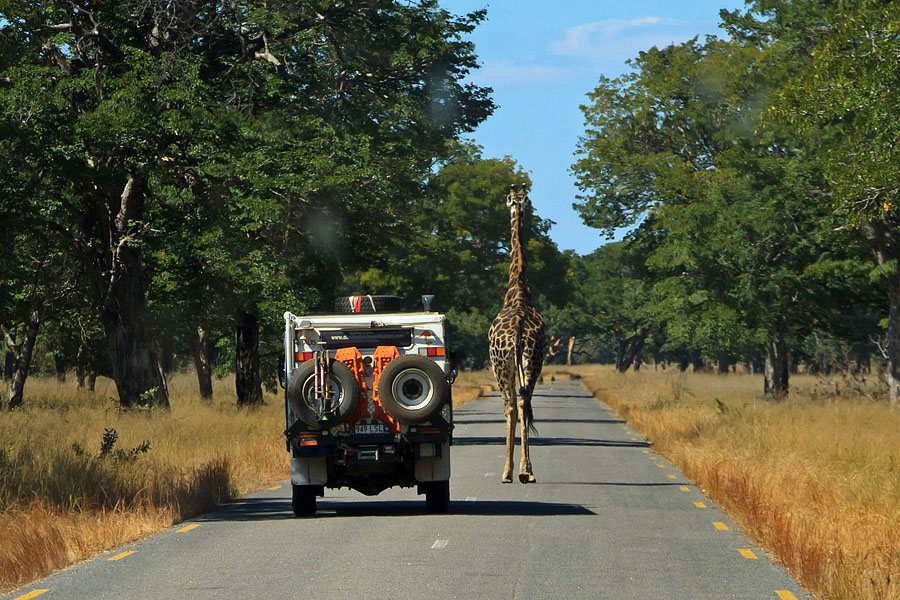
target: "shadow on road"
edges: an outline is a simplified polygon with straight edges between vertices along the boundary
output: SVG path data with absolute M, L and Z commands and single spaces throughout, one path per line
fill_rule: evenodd
M 482 500 L 473 501 L 451 501 L 449 516 L 457 515 L 480 516 L 550 516 L 595 515 L 593 511 L 583 506 L 574 504 L 530 501 Z M 343 502 L 330 503 L 326 500 L 320 501 L 320 514 L 324 517 L 411 516 L 426 515 L 424 500 L 397 501 Z
M 677 481 L 659 482 L 604 482 L 582 481 L 551 481 L 543 480 L 542 485 L 579 485 L 602 486 L 625 487 L 653 487 L 682 486 L 686 484 Z
M 570 446 L 593 447 L 615 447 L 648 448 L 652 445 L 643 441 L 620 441 L 562 437 L 550 438 L 530 437 L 531 446 Z M 505 436 L 454 436 L 453 444 L 458 446 L 475 445 L 505 445 Z M 520 444 L 518 436 L 515 443 Z
M 208 513 L 199 516 L 192 520 L 197 522 L 210 521 L 254 521 L 288 519 L 294 519 L 290 499 L 280 498 L 257 498 L 243 500 L 239 502 L 228 503 L 220 506 Z
M 620 424 L 626 422 L 621 419 L 577 419 L 555 418 L 543 418 L 534 420 L 536 425 L 547 423 L 575 423 L 598 424 Z M 454 418 L 454 425 L 469 424 L 498 423 L 505 423 L 505 419 L 501 417 L 497 418 L 481 419 L 464 419 Z
M 486 500 L 466 501 L 459 500 L 451 502 L 449 515 L 514 516 L 549 516 L 596 515 L 593 511 L 581 505 L 562 503 L 527 501 Z M 318 501 L 317 518 L 352 517 L 429 516 L 426 512 L 424 499 L 397 501 L 330 501 L 327 497 Z M 211 512 L 192 520 L 196 522 L 230 521 L 235 522 L 281 520 L 295 519 L 289 499 L 250 499 L 244 504 L 233 503 L 222 506 Z

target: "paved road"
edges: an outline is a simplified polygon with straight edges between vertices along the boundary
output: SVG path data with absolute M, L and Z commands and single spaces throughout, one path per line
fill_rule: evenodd
M 451 514 L 425 515 L 423 498 L 410 489 L 389 490 L 372 499 L 349 490 L 327 490 L 316 519 L 293 519 L 288 482 L 263 490 L 152 537 L 58 573 L 4 597 L 13 599 L 41 589 L 40 600 L 64 599 L 363 598 L 583 598 L 620 600 L 809 598 L 792 577 L 738 531 L 737 527 L 701 493 L 608 409 L 591 398 L 578 382 L 562 381 L 539 387 L 534 403 L 539 435 L 532 438 L 532 457 L 538 484 L 501 484 L 504 429 L 501 401 L 497 396 L 456 410 L 456 443 L 452 449 Z

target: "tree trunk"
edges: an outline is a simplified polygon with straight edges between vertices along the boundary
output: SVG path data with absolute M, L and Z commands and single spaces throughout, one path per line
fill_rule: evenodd
M 66 370 L 65 363 L 61 354 L 54 354 L 54 363 L 56 378 L 59 383 L 65 383 L 66 379 Z
M 235 377 L 237 397 L 237 403 L 239 407 L 259 405 L 263 403 L 259 366 L 258 344 L 259 340 L 259 323 L 255 315 L 239 310 L 236 331 L 236 352 Z
M 716 353 L 717 363 L 717 374 L 721 375 L 729 373 L 729 368 L 728 355 L 721 351 Z
M 85 370 L 84 366 L 85 356 L 85 351 L 84 342 L 80 343 L 77 351 L 74 370 L 76 378 L 77 390 L 83 390 L 85 385 Z
M 4 366 L 3 371 L 3 379 L 7 381 L 11 380 L 12 378 L 15 366 L 15 357 L 12 352 L 8 351 L 5 354 Z
M 640 331 L 629 337 L 619 340 L 619 348 L 616 360 L 616 367 L 619 372 L 624 373 L 630 368 L 643 349 L 646 337 L 646 332 Z
M 572 365 L 572 357 L 576 339 L 575 336 L 570 336 L 568 342 L 566 363 L 567 367 Z
M 789 375 L 787 349 L 785 338 L 786 328 L 785 320 L 781 317 L 770 330 L 770 337 L 767 343 L 764 371 L 764 394 L 777 399 L 783 398 L 788 392 Z
M 886 352 L 888 360 L 887 380 L 891 408 L 897 408 L 900 403 L 900 229 L 896 216 L 887 215 L 876 219 L 861 219 L 860 227 L 863 232 L 872 242 L 877 264 L 882 265 L 892 260 L 897 261 L 897 266 L 893 274 L 888 278 L 890 291 L 890 301 L 887 332 L 887 343 Z
M 900 272 L 891 278 L 890 293 L 890 303 L 887 332 L 888 371 L 887 376 L 889 391 L 890 404 L 892 408 L 897 408 L 900 403 Z
M 37 311 L 33 311 L 26 325 L 24 339 L 18 343 L 14 343 L 14 338 L 5 326 L 2 330 L 10 352 L 14 357 L 14 366 L 9 386 L 9 399 L 7 407 L 11 410 L 20 407 L 23 401 L 24 384 L 28 374 L 39 327 L 39 316 Z
M 97 375 L 95 371 L 89 371 L 87 377 L 87 389 L 90 393 L 95 391 L 95 386 Z
M 174 344 L 171 336 L 167 336 L 160 348 L 159 356 L 162 372 L 167 375 L 175 371 L 176 367 Z
M 159 360 L 145 325 L 146 305 L 140 245 L 127 242 L 133 235 L 133 229 L 143 216 L 144 184 L 139 178 L 130 177 L 122 193 L 120 207 L 113 224 L 114 230 L 110 239 L 111 271 L 104 281 L 107 285 L 101 317 L 106 334 L 113 375 L 122 408 L 159 406 L 168 409 L 169 403 L 167 386 L 159 365 Z
M 208 331 L 201 326 L 197 326 L 197 338 L 191 337 L 190 345 L 193 357 L 195 369 L 198 380 L 200 396 L 205 399 L 210 399 L 213 395 L 212 381 L 211 344 Z
M 695 373 L 705 372 L 706 370 L 705 366 L 703 362 L 702 355 L 699 351 L 689 350 L 688 353 L 688 357 Z

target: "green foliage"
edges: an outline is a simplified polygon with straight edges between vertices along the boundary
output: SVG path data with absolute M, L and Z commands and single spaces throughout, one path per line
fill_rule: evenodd
M 866 305 L 869 294 L 859 275 L 871 268 L 858 234 L 840 229 L 827 199 L 830 188 L 817 157 L 828 150 L 836 134 L 834 128 L 814 131 L 770 118 L 772 102 L 788 82 L 807 69 L 819 27 L 829 18 L 832 2 L 751 2 L 745 12 L 722 12 L 731 40 L 707 39 L 643 51 L 631 63 L 635 71 L 615 79 L 602 78 L 583 109 L 586 125 L 572 170 L 582 191 L 575 206 L 586 223 L 612 235 L 617 228 L 638 226 L 625 244 L 643 267 L 638 277 L 646 288 L 639 301 L 640 308 L 629 312 L 661 327 L 666 335 L 660 351 L 688 348 L 710 359 L 721 354 L 753 360 L 772 341 L 787 334 L 799 349 L 799 340 L 815 331 L 835 331 L 848 295 Z M 623 308 L 631 301 L 621 292 Z
M 435 161 L 447 155 L 446 142 L 474 129 L 493 109 L 488 90 L 463 81 L 477 65 L 473 45 L 465 39 L 485 14 L 451 15 L 432 0 L 409 2 L 324 3 L 320 2 L 201 4 L 178 1 L 165 6 L 134 0 L 81 7 L 55 0 L 46 3 L 0 1 L 0 228 L 7 248 L 7 231 L 51 241 L 61 254 L 76 259 L 62 273 L 74 281 L 72 309 L 59 317 L 59 339 L 74 340 L 73 331 L 96 336 L 97 324 L 86 318 L 76 327 L 74 316 L 99 314 L 119 382 L 129 379 L 117 367 L 142 361 L 116 355 L 123 349 L 178 345 L 182 351 L 200 323 L 218 340 L 232 336 L 234 314 L 244 309 L 260 318 L 263 368 L 273 382 L 282 311 L 324 308 L 348 271 L 388 262 L 385 257 L 398 254 L 413 230 L 406 216 L 418 206 Z M 0 288 L 0 318 L 23 309 L 10 294 L 28 290 L 28 272 Z M 135 402 L 160 382 L 139 381 Z M 29 267 L 16 258 L 16 270 Z
M 466 143 L 450 143 L 448 158 L 430 179 L 424 194 L 412 208 L 406 224 L 408 229 L 397 245 L 387 246 L 379 261 L 365 269 L 349 274 L 344 283 L 346 293 L 390 293 L 405 296 L 412 306 L 423 292 L 436 295 L 436 308 L 448 312 L 453 346 L 460 354 L 460 359 L 482 367 L 487 359 L 487 332 L 490 322 L 499 310 L 508 280 L 510 233 L 510 218 L 505 199 L 511 184 L 531 183 L 527 174 L 510 158 L 484 159 L 479 147 Z M 525 222 L 527 275 L 542 306 L 565 303 L 568 287 L 565 277 L 568 260 L 549 237 L 551 221 L 529 214 Z

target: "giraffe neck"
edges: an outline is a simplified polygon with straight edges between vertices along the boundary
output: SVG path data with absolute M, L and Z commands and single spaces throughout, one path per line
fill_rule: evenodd
M 531 304 L 531 292 L 526 277 L 526 267 L 523 246 L 523 231 L 521 214 L 518 208 L 513 208 L 511 212 L 511 233 L 510 260 L 508 288 L 504 304 L 510 304 L 518 300 Z

